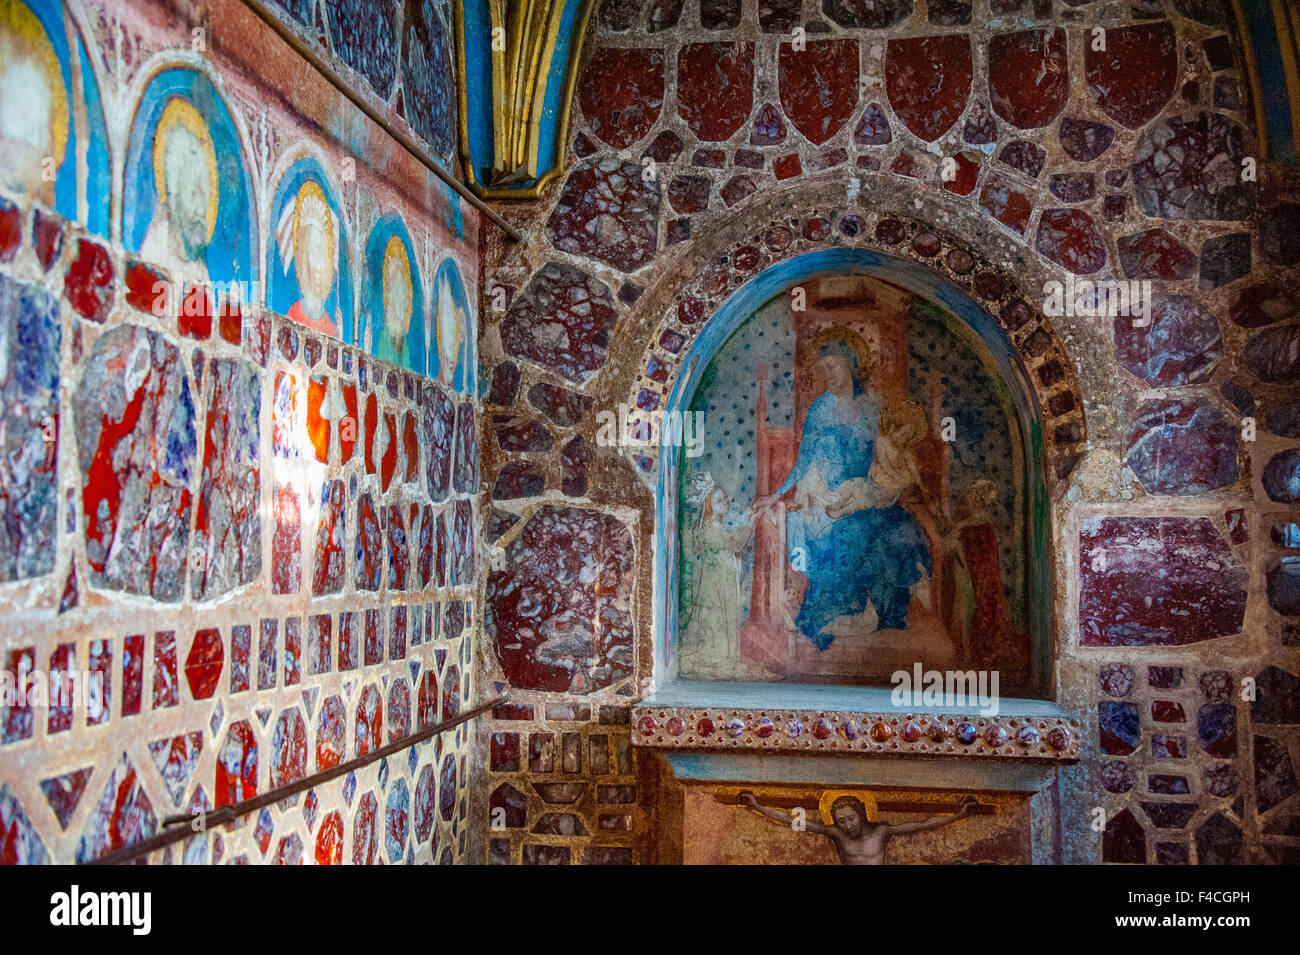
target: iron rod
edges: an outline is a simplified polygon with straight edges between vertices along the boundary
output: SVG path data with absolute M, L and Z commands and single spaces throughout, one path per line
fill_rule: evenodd
M 164 831 L 154 836 L 82 863 L 86 865 L 114 865 L 142 856 L 194 835 L 189 826 L 180 825 L 202 817 L 205 831 L 210 827 L 225 825 L 245 815 L 358 769 L 462 724 L 506 701 L 505 695 L 479 705 L 454 718 L 393 741 L 364 755 L 241 802 L 224 806 L 210 812 L 167 817 L 163 822 Z
M 346 84 L 342 78 L 329 65 L 286 26 L 258 0 L 243 0 L 244 4 L 285 42 L 355 106 L 422 164 L 501 229 L 514 241 L 520 242 L 524 237 L 480 198 L 432 159 L 408 136 L 399 130 Z

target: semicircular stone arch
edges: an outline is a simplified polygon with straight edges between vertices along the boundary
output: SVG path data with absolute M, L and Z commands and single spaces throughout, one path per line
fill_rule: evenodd
M 817 214 L 756 227 L 735 241 L 688 281 L 680 282 L 681 271 L 673 270 L 663 282 L 672 285 L 667 294 L 646 295 L 648 302 L 672 301 L 655 317 L 624 324 L 638 328 L 642 342 L 640 364 L 623 394 L 634 436 L 666 408 L 694 343 L 708 329 L 711 319 L 735 296 L 754 297 L 753 308 L 817 273 L 886 269 L 894 282 L 941 305 L 966 311 L 968 325 L 971 306 L 988 317 L 987 328 L 976 330 L 988 345 L 991 335 L 1002 335 L 1013 367 L 1041 425 L 1044 474 L 1053 496 L 1065 483 L 1086 449 L 1087 429 L 1079 380 L 1065 345 L 1047 317 L 1005 267 L 994 264 L 981 251 L 950 232 L 935 228 L 921 219 L 865 209 L 835 218 Z M 652 478 L 657 465 L 653 448 L 634 458 L 645 480 Z M 628 345 L 624 355 L 637 353 Z

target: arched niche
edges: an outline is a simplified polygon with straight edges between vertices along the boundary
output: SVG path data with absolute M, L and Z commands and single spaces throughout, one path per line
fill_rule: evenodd
M 769 303 L 783 301 L 792 307 L 796 288 L 814 292 L 813 313 L 825 311 L 820 291 L 829 283 L 885 290 L 898 302 L 924 310 L 946 335 L 984 363 L 995 380 L 1007 421 L 1011 455 L 1018 461 L 1014 499 L 1017 546 L 1023 546 L 1023 618 L 1027 666 L 1026 678 L 1016 681 L 1011 709 L 1024 715 L 1060 716 L 1048 701 L 1052 698 L 1053 622 L 1049 476 L 1045 473 L 1044 422 L 1039 397 L 1016 343 L 980 303 L 946 275 L 917 262 L 867 248 L 838 247 L 806 252 L 778 261 L 749 278 L 722 301 L 681 354 L 676 373 L 657 408 L 665 422 L 692 410 L 715 360 Z M 850 673 L 816 673 L 800 667 L 748 667 L 726 674 L 683 663 L 682 578 L 683 530 L 684 475 L 691 466 L 684 446 L 660 452 L 655 486 L 656 530 L 653 595 L 655 694 L 637 709 L 651 719 L 638 725 L 638 742 L 664 741 L 664 706 L 696 717 L 707 710 L 778 708 L 834 711 L 843 714 L 892 711 L 889 680 L 877 672 L 858 679 Z M 774 428 L 766 415 L 753 440 L 773 442 L 772 430 L 783 431 L 784 459 L 774 465 L 768 458 L 768 483 L 760 495 L 759 478 L 748 492 L 726 491 L 743 499 L 772 493 L 796 463 L 817 385 L 805 385 L 803 398 L 796 394 L 792 428 Z M 930 577 L 941 576 L 947 556 L 936 540 L 951 536 L 952 527 L 925 527 L 914 521 L 931 551 Z M 831 341 L 818 328 L 808 328 L 812 340 L 800 341 L 799 329 L 793 331 L 795 360 Z M 937 405 L 926 410 L 930 448 L 943 444 L 933 412 Z M 753 631 L 754 589 L 751 581 L 747 604 L 738 611 Z M 855 323 L 851 300 L 839 325 L 867 332 L 860 317 Z M 767 541 L 769 555 L 774 548 L 779 560 L 791 556 L 787 541 Z M 761 642 L 742 629 L 735 642 L 748 642 L 747 653 Z M 769 377 L 779 373 L 780 347 L 770 357 Z M 949 658 L 950 665 L 965 670 L 972 656 Z M 755 554 L 738 572 L 751 574 L 761 558 Z M 856 635 L 850 628 L 830 642 L 845 644 Z M 781 604 L 786 598 L 783 584 L 769 603 Z M 763 468 L 759 458 L 772 449 L 755 449 L 756 471 Z M 897 394 L 885 395 L 876 407 L 896 403 Z M 810 732 L 794 745 L 816 745 Z M 926 368 L 919 380 L 929 382 L 937 369 Z M 956 502 L 951 492 L 947 501 L 949 518 Z M 668 741 L 680 745 L 679 735 L 668 731 Z M 695 495 L 708 495 L 707 480 Z M 752 547 L 757 550 L 759 531 L 756 525 Z M 791 729 L 801 720 L 791 712 Z M 776 517 L 773 526 L 790 519 Z M 818 318 L 823 327 L 833 319 Z M 749 740 L 751 726 L 741 732 Z M 870 638 L 857 646 L 870 647 Z

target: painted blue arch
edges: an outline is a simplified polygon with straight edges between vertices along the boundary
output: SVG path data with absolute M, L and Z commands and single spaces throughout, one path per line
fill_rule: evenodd
M 430 319 L 429 323 L 431 342 L 427 350 L 427 376 L 435 379 L 444 373 L 437 343 L 438 330 L 436 326 L 439 289 L 445 284 L 450 291 L 454 304 L 465 314 L 466 326 L 462 331 L 455 367 L 448 377 L 455 392 L 466 394 L 473 392 L 473 375 L 475 362 L 474 345 L 477 324 L 471 312 L 469 300 L 458 268 L 454 260 L 449 257 L 441 263 L 434 276 Z
M 324 192 L 338 229 L 338 241 L 335 283 L 325 303 L 325 310 L 333 315 L 337 310 L 341 317 L 339 335 L 346 344 L 353 344 L 359 336 L 354 333 L 354 295 L 349 252 L 351 244 L 343 205 L 332 181 L 316 158 L 308 156 L 299 159 L 285 172 L 274 194 L 270 223 L 271 235 L 268 246 L 267 301 L 270 310 L 285 316 L 301 296 L 295 261 L 285 270 L 276 238 L 275 230 L 287 203 L 295 200 L 299 190 L 306 181 L 314 181 Z
M 41 26 L 58 62 L 60 87 L 50 93 L 62 98 L 66 105 L 67 119 L 66 141 L 61 155 L 54 157 L 53 206 L 68 221 L 82 222 L 89 231 L 103 238 L 109 237 L 110 183 L 107 136 L 97 77 L 84 45 L 75 19 L 58 0 L 20 0 Z M 84 204 L 78 190 L 82 181 L 85 185 Z M 77 96 L 79 78 L 81 98 Z M 85 167 L 80 165 L 83 152 Z
M 1016 411 L 1026 467 L 1029 604 L 1035 695 L 1048 696 L 1054 631 L 1052 622 L 1049 502 L 1044 470 L 1042 418 L 1033 390 L 1007 336 L 991 315 L 950 279 L 917 263 L 868 249 L 840 247 L 806 253 L 774 264 L 739 287 L 710 318 L 680 362 L 681 372 L 669 394 L 663 412 L 685 412 L 711 360 L 728 339 L 760 306 L 803 282 L 831 276 L 865 275 L 894 284 L 947 309 L 974 332 L 989 352 L 1010 393 Z M 678 455 L 666 449 L 660 454 L 655 496 L 655 553 L 653 582 L 655 677 L 659 691 L 678 683 L 675 653 L 677 598 L 677 508 L 674 496 L 677 483 Z
M 155 215 L 160 212 L 152 162 L 153 141 L 159 121 L 170 100 L 177 98 L 187 101 L 202 115 L 212 140 L 218 175 L 218 208 L 212 238 L 205 250 L 205 263 L 211 280 L 256 282 L 259 268 L 253 250 L 258 247 L 252 182 L 245 161 L 242 137 L 227 103 L 208 75 L 187 65 L 163 67 L 151 78 L 134 110 L 125 162 L 122 216 L 122 242 L 129 253 L 138 254 Z
M 395 360 L 381 352 L 379 342 L 384 320 L 383 309 L 383 266 L 385 250 L 390 239 L 396 236 L 405 248 L 411 277 L 412 313 L 406 341 L 407 351 L 405 361 L 398 361 L 409 370 L 423 375 L 427 374 L 427 363 L 425 334 L 426 310 L 423 281 L 413 242 L 400 214 L 392 211 L 375 224 L 367 240 L 365 251 L 365 277 L 363 308 L 357 330 L 357 344 L 365 346 L 367 329 L 370 336 L 368 350 L 370 354 L 389 360 Z

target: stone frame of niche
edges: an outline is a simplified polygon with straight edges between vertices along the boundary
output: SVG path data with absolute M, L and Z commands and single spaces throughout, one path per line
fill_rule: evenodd
M 710 358 L 754 309 L 800 283 L 834 275 L 861 274 L 884 280 L 943 307 L 967 327 L 989 352 L 1014 398 L 1026 467 L 1029 614 L 1035 697 L 1001 700 L 998 714 L 981 713 L 976 707 L 944 710 L 894 706 L 889 688 L 803 683 L 730 683 L 679 679 L 671 639 L 675 639 L 677 583 L 670 568 L 677 546 L 676 508 L 668 493 L 676 483 L 677 457 L 649 446 L 633 458 L 645 481 L 654 488 L 656 521 L 653 572 L 653 689 L 632 711 L 633 744 L 670 750 L 709 750 L 1013 758 L 1071 762 L 1079 758 L 1078 722 L 1054 705 L 1058 688 L 1054 671 L 1055 623 L 1051 503 L 1065 486 L 1087 443 L 1082 398 L 1073 366 L 1049 321 L 1017 291 L 1018 282 L 959 240 L 913 218 L 870 212 L 839 218 L 840 234 L 830 243 L 831 221 L 812 215 L 798 232 L 779 224 L 734 245 L 678 292 L 675 304 L 651 330 L 650 343 L 627 400 L 631 429 L 687 404 Z

